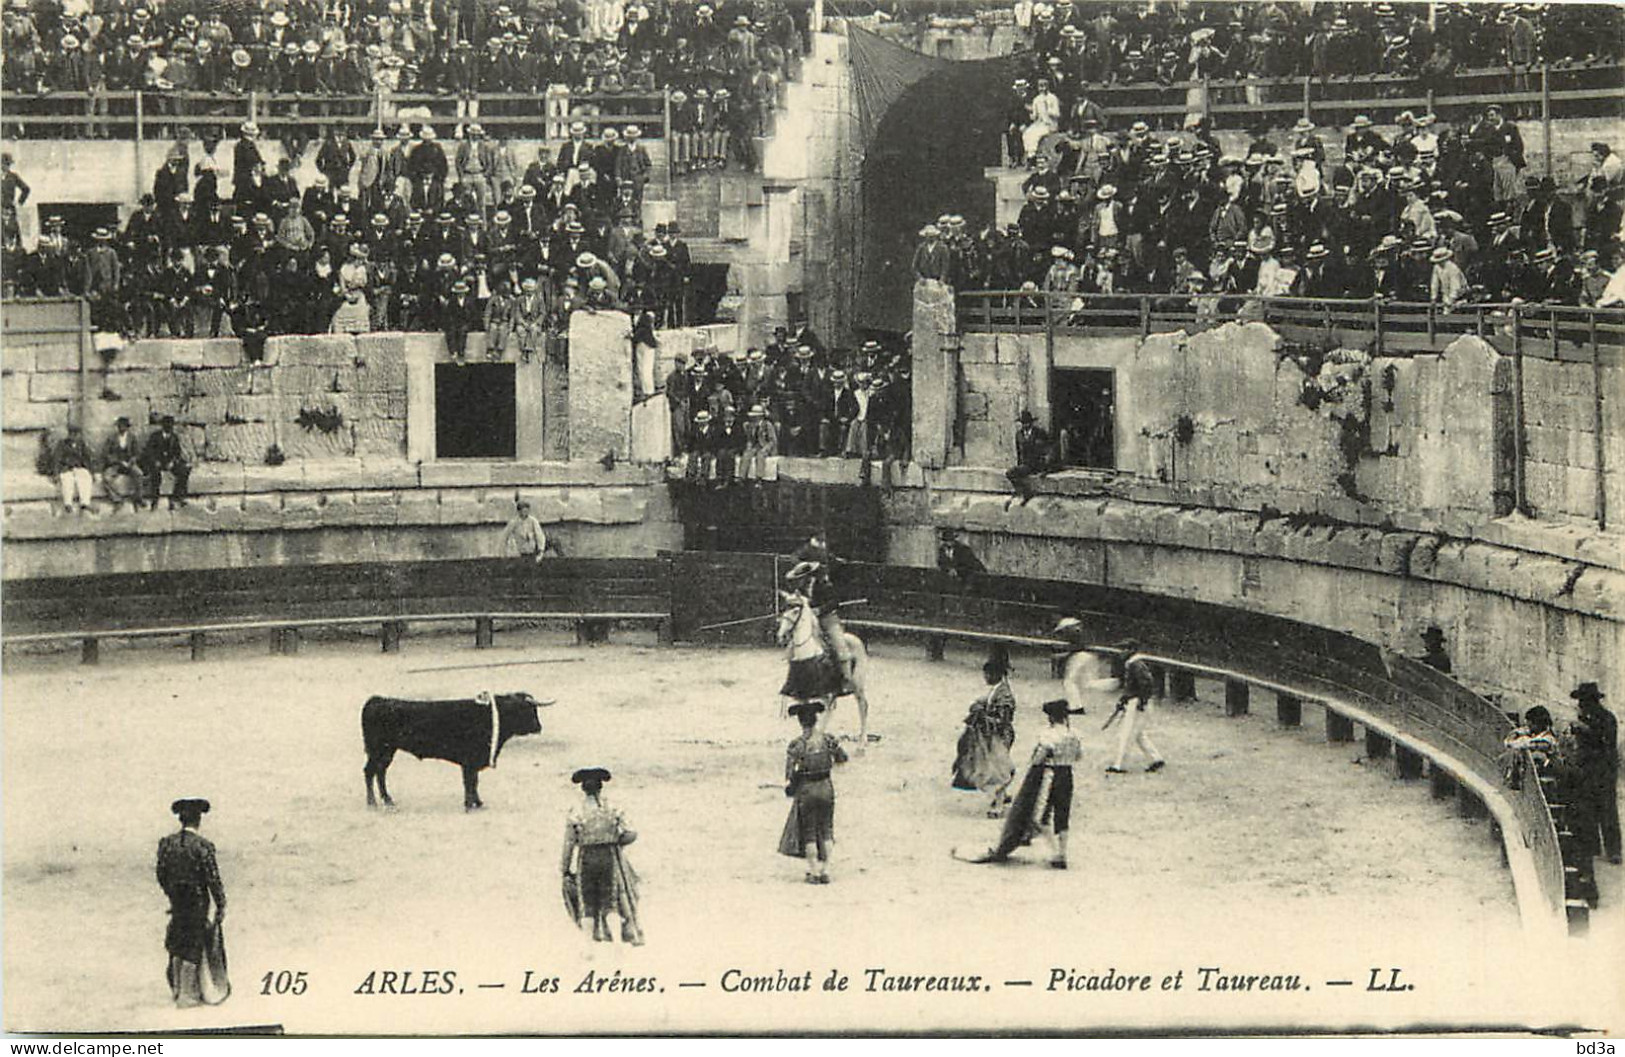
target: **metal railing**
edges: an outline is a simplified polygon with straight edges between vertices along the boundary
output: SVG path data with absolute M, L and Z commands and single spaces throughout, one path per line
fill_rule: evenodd
M 1512 480 L 1509 508 L 1534 515 L 1528 496 L 1528 432 L 1525 420 L 1525 360 L 1532 359 L 1591 365 L 1589 392 L 1575 397 L 1587 401 L 1593 445 L 1591 475 L 1594 482 L 1594 519 L 1602 530 L 1609 528 L 1605 369 L 1625 367 L 1625 309 L 1536 304 L 1439 304 L 1365 299 L 1329 299 L 1243 295 L 1093 294 L 1035 291 L 967 291 L 956 294 L 959 333 L 1043 332 L 1050 348 L 1057 336 L 1113 336 L 1205 331 L 1232 322 L 1264 322 L 1290 341 L 1319 347 L 1368 349 L 1375 356 L 1399 357 L 1440 351 L 1458 338 L 1475 335 L 1512 359 L 1510 413 Z
M 1504 350 L 1556 360 L 1616 362 L 1625 340 L 1625 309 L 1522 303 L 1444 304 L 1349 298 L 1268 297 L 1241 293 L 1189 295 L 1146 293 L 1105 294 L 1040 291 L 971 290 L 956 294 L 961 332 L 1054 329 L 1059 333 L 1076 333 L 1137 331 L 1142 336 L 1175 330 L 1200 331 L 1234 321 L 1260 321 L 1292 329 L 1299 340 L 1311 340 L 1316 334 L 1331 342 L 1350 341 L 1369 342 L 1376 354 L 1437 351 L 1460 336 L 1475 335 Z
M 175 129 L 214 123 L 232 125 L 252 119 L 274 137 L 279 128 L 337 125 L 353 129 L 393 128 L 398 122 L 478 123 L 499 135 L 563 139 L 571 122 L 583 121 L 595 137 L 603 127 L 638 124 L 647 138 L 664 138 L 671 121 L 669 92 L 581 93 L 552 89 L 534 93 L 377 92 L 360 95 L 198 91 L 0 92 L 0 123 L 9 130 L 50 129 L 49 138 L 62 138 L 63 130 L 107 134 L 107 138 L 144 140 L 172 137 Z

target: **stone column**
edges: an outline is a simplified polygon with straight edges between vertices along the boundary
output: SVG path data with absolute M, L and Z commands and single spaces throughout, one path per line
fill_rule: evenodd
M 571 461 L 596 461 L 612 450 L 619 459 L 629 458 L 632 375 L 631 319 L 626 313 L 577 311 L 571 315 L 569 357 L 569 433 L 568 456 Z
M 435 365 L 438 357 L 444 350 L 444 339 L 440 335 L 416 334 L 407 336 L 405 345 L 407 412 L 406 443 L 408 460 L 414 462 L 432 462 L 436 457 L 436 390 Z
M 545 408 L 544 369 L 545 355 L 538 354 L 528 364 L 521 359 L 515 360 L 515 454 L 518 461 L 534 461 L 546 459 L 544 421 Z
M 919 280 L 914 288 L 912 363 L 913 451 L 915 461 L 928 468 L 941 468 L 947 464 L 953 423 L 957 414 L 957 327 L 953 292 L 947 285 L 935 280 Z

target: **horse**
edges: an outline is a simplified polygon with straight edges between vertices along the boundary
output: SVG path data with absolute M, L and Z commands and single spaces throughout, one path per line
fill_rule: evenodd
M 793 669 L 797 663 L 817 659 L 827 661 L 833 673 L 835 667 L 814 612 L 805 596 L 780 590 L 780 598 L 784 605 L 780 613 L 775 641 L 789 647 L 789 659 Z M 861 754 L 870 738 L 867 721 L 869 705 L 866 693 L 867 651 L 864 642 L 854 634 L 844 632 L 845 645 L 854 662 L 850 678 L 859 709 L 860 728 L 857 751 Z M 826 708 L 823 724 L 827 725 L 839 698 L 849 693 L 837 684 L 832 691 L 807 698 L 824 704 Z

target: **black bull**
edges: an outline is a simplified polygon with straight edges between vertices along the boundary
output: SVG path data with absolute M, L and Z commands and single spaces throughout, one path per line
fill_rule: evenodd
M 541 725 L 537 711 L 540 703 L 525 692 L 495 695 L 497 734 L 492 738 L 492 706 L 476 699 L 422 701 L 373 696 L 362 709 L 362 731 L 367 758 L 365 768 L 368 806 L 375 806 L 373 779 L 386 807 L 395 804 L 387 791 L 386 773 L 398 749 L 422 759 L 441 759 L 458 765 L 462 768 L 465 810 L 474 810 L 484 806 L 478 795 L 478 772 L 494 763 L 504 744 L 512 737 L 540 733 Z

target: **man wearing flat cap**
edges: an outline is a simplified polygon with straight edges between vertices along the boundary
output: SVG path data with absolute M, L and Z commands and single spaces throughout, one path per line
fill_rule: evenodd
M 214 844 L 198 833 L 202 816 L 210 810 L 209 801 L 199 798 L 181 798 L 170 806 L 181 822 L 181 829 L 160 839 L 157 851 L 156 881 L 170 901 L 170 919 L 164 939 L 169 958 L 166 974 L 175 1003 L 182 1008 L 223 1002 L 230 992 L 220 928 L 226 908 L 226 896 L 218 868 Z
M 590 917 L 595 942 L 613 942 L 608 917 L 612 910 L 622 918 L 621 940 L 636 947 L 645 941 L 637 915 L 638 894 L 636 873 L 629 866 L 623 848 L 637 840 L 637 833 L 629 827 L 621 811 L 607 803 L 602 796 L 602 787 L 613 778 L 610 771 L 599 766 L 575 770 L 571 781 L 581 787 L 584 799 L 570 810 L 566 820 L 561 865 L 567 910 L 578 925 Z

